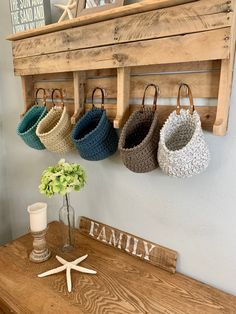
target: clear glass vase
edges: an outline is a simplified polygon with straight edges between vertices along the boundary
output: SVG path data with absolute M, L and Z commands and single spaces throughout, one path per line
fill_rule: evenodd
M 59 213 L 60 229 L 62 241 L 62 251 L 65 252 L 69 252 L 73 250 L 75 242 L 75 213 L 73 207 L 70 205 L 69 194 L 66 194 L 63 198 L 63 206 L 60 208 Z

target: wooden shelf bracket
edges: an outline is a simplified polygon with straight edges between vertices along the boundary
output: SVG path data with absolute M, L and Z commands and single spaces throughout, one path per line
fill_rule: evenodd
M 22 113 L 21 112 L 20 117 L 23 117 L 25 114 L 30 108 L 33 104 L 33 97 L 32 93 L 34 89 L 33 86 L 33 79 L 31 75 L 27 75 L 29 76 L 21 76 L 22 89 L 24 105 L 24 109 Z
M 114 120 L 114 128 L 122 128 L 128 118 L 129 114 L 129 107 L 130 87 L 130 68 L 128 67 L 122 67 L 117 69 L 117 111 L 116 116 Z
M 231 90 L 232 90 L 233 74 L 235 55 L 236 21 L 236 14 L 234 14 L 231 27 L 232 29 L 230 37 L 225 37 L 225 43 L 226 47 L 230 46 L 229 59 L 221 60 L 221 70 L 220 77 L 218 98 L 217 113 L 215 122 L 213 126 L 213 134 L 215 135 L 222 136 L 226 135 L 227 130 L 228 126 L 228 119 L 230 106 Z M 228 14 L 236 11 L 236 1 L 233 2 L 233 5 L 229 0 Z
M 73 72 L 74 95 L 74 112 L 72 117 L 71 118 L 71 123 L 74 124 L 75 124 L 78 118 L 84 113 L 85 109 L 84 103 L 85 95 L 85 89 L 86 77 L 86 73 L 83 71 L 77 71 Z

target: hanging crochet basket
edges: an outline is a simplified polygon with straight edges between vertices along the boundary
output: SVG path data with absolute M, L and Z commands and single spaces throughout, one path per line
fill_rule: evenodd
M 202 131 L 200 118 L 197 112 L 194 108 L 192 93 L 190 87 L 186 84 L 181 84 L 179 88 L 176 111 L 172 112 L 163 127 L 160 133 L 160 139 L 158 153 L 159 166 L 167 175 L 180 178 L 189 177 L 200 173 L 206 169 L 209 163 L 210 157 L 209 149 L 204 137 L 203 131 Z M 180 96 L 182 87 L 187 87 L 188 95 L 190 102 L 190 108 L 187 110 L 181 109 L 180 104 Z
M 73 141 L 72 143 L 71 136 L 72 126 L 70 121 L 70 117 L 64 105 L 62 91 L 60 90 L 61 97 L 62 101 L 61 103 L 62 107 L 56 107 L 53 101 L 54 92 L 58 89 L 54 89 L 52 95 L 52 101 L 54 106 L 49 112 L 44 119 L 42 119 L 37 128 L 36 131 L 37 136 L 39 137 L 41 141 L 49 151 L 57 153 L 65 153 L 73 150 L 74 148 Z
M 16 130 L 17 133 L 29 147 L 39 150 L 41 150 L 45 149 L 45 147 L 41 142 L 39 138 L 36 134 L 36 129 L 39 123 L 45 116 L 47 112 L 46 103 L 46 93 L 44 89 L 40 88 L 36 90 L 36 95 L 35 99 L 37 99 L 37 95 L 40 90 L 44 90 L 44 106 L 40 106 L 37 104 L 30 108 L 19 123 Z
M 111 123 L 108 119 L 106 113 L 104 109 L 104 93 L 102 89 L 97 87 L 93 90 L 92 97 L 92 109 L 85 114 L 78 122 L 75 127 L 72 134 L 72 139 L 82 158 L 93 161 L 103 160 L 116 152 L 118 144 L 118 136 Z M 100 90 L 102 95 L 102 104 L 101 108 L 95 108 L 93 99 L 95 94 L 96 90 Z
M 157 99 L 159 92 L 159 87 L 153 84 L 146 85 L 142 102 L 142 109 L 133 113 L 128 120 L 125 125 L 121 133 L 119 144 L 119 149 L 124 165 L 130 170 L 137 173 L 142 173 L 149 172 L 153 170 L 158 167 L 157 156 L 157 152 L 159 137 L 159 128 L 157 115 L 156 108 Z M 155 91 L 154 100 L 152 109 L 148 108 L 144 106 L 146 92 L 149 87 L 154 87 Z

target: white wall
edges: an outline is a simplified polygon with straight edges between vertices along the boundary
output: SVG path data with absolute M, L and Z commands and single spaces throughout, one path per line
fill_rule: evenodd
M 11 236 L 10 219 L 8 201 L 8 197 L 6 197 L 7 186 L 5 183 L 6 174 L 5 170 L 6 154 L 6 153 L 3 128 L 3 116 L 2 111 L 1 109 L 0 118 L 0 245 L 10 240 L 11 240 Z M 2 107 L 1 94 L 0 97 L 0 106 L 2 109 Z M 0 84 L 2 80 L 1 77 L 1 73 L 0 75 Z
M 99 162 L 89 162 L 81 159 L 77 154 L 67 155 L 66 160 L 80 162 L 87 172 L 88 182 L 86 187 L 81 193 L 72 195 L 72 203 L 76 210 L 77 215 L 84 215 L 114 226 L 178 251 L 178 270 L 190 276 L 236 295 L 236 203 L 236 187 L 235 183 L 236 173 L 236 124 L 234 120 L 236 116 L 236 91 L 234 82 L 231 112 L 228 135 L 224 137 L 216 137 L 211 134 L 206 134 L 212 154 L 212 161 L 207 171 L 203 174 L 187 180 L 172 179 L 164 175 L 158 170 L 148 174 L 135 174 L 127 170 L 122 164 L 118 154 L 107 160 Z M 1 105 L 0 117 L 3 122 L 3 133 L 6 150 L 5 156 L 0 151 L 0 158 L 4 160 L 6 174 L 1 180 L 1 185 L 5 185 L 7 192 L 7 212 L 10 212 L 10 221 L 14 238 L 28 231 L 28 215 L 25 207 L 32 202 L 43 200 L 49 202 L 49 220 L 58 219 L 58 209 L 61 202 L 60 196 L 49 200 L 40 195 L 37 188 L 42 170 L 62 157 L 45 151 L 38 152 L 26 147 L 15 132 L 16 125 L 19 119 L 19 114 L 23 106 L 21 92 L 20 79 L 13 76 L 12 62 L 10 44 L 1 40 L 1 61 L 1 79 L 0 83 Z M 5 2 L 1 5 L 0 20 L 4 27 L 3 33 L 7 34 L 11 32 L 9 9 Z
M 9 72 L 9 67 L 5 61 L 4 56 L 8 54 L 9 50 L 4 40 L 5 31 L 4 30 L 4 26 L 9 24 L 8 20 L 10 15 L 4 16 L 0 13 L 0 244 L 7 242 L 11 239 L 10 216 L 10 210 L 8 200 L 8 185 L 6 181 L 6 177 L 7 159 L 7 154 L 5 140 L 5 129 L 4 131 L 5 124 L 6 104 L 8 107 L 9 103 L 4 103 L 4 97 L 2 90 L 6 89 L 5 88 L 5 79 L 12 76 L 11 69 Z M 0 12 L 2 8 L 0 4 Z

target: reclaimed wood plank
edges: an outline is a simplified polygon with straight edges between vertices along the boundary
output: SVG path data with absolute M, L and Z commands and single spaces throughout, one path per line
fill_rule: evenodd
M 76 247 L 72 253 L 60 253 L 60 231 L 58 222 L 49 223 L 47 240 L 52 252 L 52 258 L 44 263 L 36 264 L 29 261 L 28 254 L 32 247 L 32 236 L 28 234 L 0 248 L 0 300 L 16 313 L 68 314 L 73 313 L 92 313 L 96 314 L 105 313 L 117 313 L 128 314 L 132 313 L 169 314 L 218 314 L 227 313 L 232 314 L 236 312 L 236 297 L 197 281 L 179 273 L 172 274 L 142 261 L 84 235 L 76 230 Z M 72 273 L 73 287 L 72 293 L 68 293 L 66 285 L 65 274 L 62 273 L 39 279 L 36 275 L 59 265 L 54 256 L 59 255 L 68 260 L 72 260 L 88 253 L 88 257 L 81 266 L 97 270 L 97 275 L 80 274 L 74 277 Z M 10 308 L 13 303 L 14 307 Z
M 226 12 L 227 5 L 225 0 L 203 0 L 200 1 L 178 6 L 124 17 L 101 22 L 67 30 L 48 34 L 26 39 L 20 40 L 13 42 L 12 49 L 14 58 L 18 58 L 62 52 L 101 46 L 105 46 L 114 44 L 165 37 L 209 30 L 231 26 L 231 13 Z
M 230 55 L 229 59 L 221 61 L 220 87 L 219 89 L 218 102 L 216 120 L 213 129 L 213 133 L 219 136 L 223 136 L 226 134 L 228 126 L 228 119 L 230 107 L 230 101 L 232 89 L 233 77 L 234 66 L 235 54 L 236 32 L 236 14 L 234 14 L 231 35 L 225 38 L 225 45 L 230 47 Z M 236 3 L 234 0 L 232 9 L 236 13 Z
M 212 132 L 213 130 L 213 126 L 216 118 L 216 114 L 217 106 L 195 106 L 195 108 L 199 114 L 201 119 L 202 127 L 204 130 Z M 161 105 L 157 107 L 158 115 L 160 126 L 162 126 L 172 111 L 176 109 L 174 105 Z M 110 103 L 106 103 L 104 106 L 105 109 L 108 117 L 112 123 L 115 119 L 117 114 L 117 104 Z M 74 103 L 65 101 L 65 106 L 67 106 L 67 110 L 71 117 L 73 115 L 74 111 Z M 129 114 L 130 114 L 134 111 L 140 109 L 140 105 L 136 105 L 130 104 L 129 107 Z M 92 106 L 91 103 L 87 103 L 86 105 L 85 103 L 85 112 L 90 111 Z M 48 100 L 47 105 L 48 110 L 52 108 L 52 103 Z M 115 125 L 116 129 L 120 127 L 120 125 Z M 100 106 L 96 104 L 96 106 L 100 107 Z M 183 108 L 187 108 L 184 105 Z
M 64 72 L 62 73 L 45 73 L 38 75 L 33 75 L 33 80 L 34 82 L 45 81 L 52 81 L 57 82 L 62 80 L 64 81 L 71 80 L 72 82 L 73 78 L 73 72 Z
M 44 26 L 36 29 L 15 34 L 8 36 L 7 39 L 11 41 L 14 41 L 43 34 L 47 34 L 53 32 L 79 26 L 86 25 L 116 18 L 133 14 L 150 11 L 156 9 L 169 7 L 190 2 L 198 1 L 200 0 L 145 0 L 140 2 L 104 11 L 82 16 L 75 19 L 53 24 Z
M 74 112 L 72 117 L 71 118 L 71 124 L 75 124 L 78 118 L 79 117 L 84 113 L 85 89 L 86 77 L 86 73 L 84 72 L 73 72 L 73 82 L 74 90 L 73 88 L 74 94 L 73 96 L 74 100 Z
M 177 97 L 178 91 L 178 87 L 181 82 L 185 82 L 191 86 L 192 91 L 195 98 L 217 98 L 218 94 L 219 84 L 219 71 L 213 72 L 191 73 L 165 74 L 157 75 L 153 74 L 147 75 L 132 75 L 130 85 L 130 99 L 138 98 L 142 97 L 145 86 L 150 83 L 156 84 L 160 86 L 160 92 L 161 90 L 160 98 L 166 98 Z M 101 78 L 97 78 L 87 80 L 87 98 L 91 98 L 92 91 L 97 85 L 102 86 L 105 90 L 107 98 L 117 98 L 117 77 Z M 147 91 L 147 97 L 151 93 L 152 95 L 152 91 Z
M 227 59 L 228 60 L 222 60 L 221 72 L 220 79 L 220 85 L 218 99 L 217 113 L 216 118 L 213 129 L 213 133 L 216 135 L 223 136 L 226 134 L 228 123 L 228 115 L 230 98 L 231 90 L 231 82 L 229 79 L 229 74 L 230 68 L 229 63 L 231 62 Z
M 201 62 L 196 62 L 173 64 L 133 67 L 131 70 L 131 82 L 132 86 L 131 93 L 131 98 L 135 98 L 142 97 L 142 90 L 145 84 L 151 82 L 151 81 L 161 86 L 161 97 L 176 97 L 176 85 L 181 81 L 186 81 L 191 87 L 193 91 L 194 97 L 211 98 L 216 98 L 218 94 L 219 75 L 220 67 L 220 61 L 205 61 Z M 65 72 L 63 73 L 42 74 L 33 76 L 32 79 L 34 85 L 33 89 L 40 88 L 45 88 L 49 99 L 53 88 L 62 89 L 66 100 L 67 99 L 73 100 L 74 96 L 73 83 L 73 72 Z M 92 89 L 99 85 L 103 86 L 105 90 L 106 98 L 117 98 L 116 85 L 116 81 L 117 69 L 105 69 L 103 70 L 95 70 L 87 71 L 87 98 L 91 98 Z
M 216 117 L 216 113 L 217 107 L 215 106 L 195 106 L 195 108 L 199 114 L 201 119 L 202 127 L 204 130 L 212 132 L 213 128 L 213 125 Z M 172 111 L 176 109 L 174 105 L 162 105 L 157 107 L 158 115 L 160 126 L 162 126 Z M 107 111 L 107 115 L 109 119 L 110 119 L 112 123 L 116 117 L 117 108 L 117 104 L 109 104 L 109 103 L 104 105 L 105 110 Z M 129 114 L 130 114 L 135 111 L 140 109 L 140 105 L 135 105 L 131 104 L 129 107 Z M 91 109 L 91 104 L 86 104 L 85 107 L 85 112 L 86 112 Z M 115 125 L 116 129 L 117 128 L 121 127 L 119 125 Z M 70 106 L 68 106 L 69 113 L 71 111 Z M 187 108 L 184 105 L 183 108 Z
M 152 73 L 155 74 L 172 74 L 176 72 L 191 73 L 201 72 L 214 71 L 219 71 L 221 66 L 221 60 L 211 60 L 209 61 L 187 62 L 178 63 L 149 65 L 145 66 L 137 66 L 131 68 L 131 76 L 136 75 L 143 75 Z M 101 77 L 105 77 L 116 76 L 116 69 L 98 69 L 92 70 L 87 71 L 87 78 L 94 78 L 97 76 Z M 51 75 L 57 75 L 56 73 Z M 47 74 L 50 75 L 52 74 Z
M 177 252 L 149 241 L 143 239 L 126 232 L 117 229 L 107 225 L 85 217 L 81 217 L 79 225 L 79 229 L 81 233 L 91 237 L 108 245 L 110 245 L 124 252 L 133 256 L 141 259 L 146 262 L 150 263 L 167 271 L 174 274 L 176 270 Z
M 50 73 L 85 70 L 107 68 L 116 68 L 121 67 L 181 62 L 225 59 L 229 58 L 229 49 L 225 44 L 225 37 L 230 35 L 230 27 L 221 29 L 166 38 L 143 41 L 125 44 L 120 44 L 106 47 L 92 48 L 81 50 L 24 58 L 14 59 L 14 67 L 16 75 L 20 75 Z
M 143 75 L 152 73 L 155 74 L 172 74 L 176 72 L 180 73 L 194 73 L 203 72 L 220 71 L 221 65 L 221 60 L 209 60 L 211 61 L 187 62 L 179 63 L 163 64 L 157 65 L 137 66 L 131 68 L 131 76 L 138 75 Z M 57 82 L 61 80 L 65 81 L 69 80 L 73 80 L 73 72 L 64 72 L 60 73 L 45 73 L 32 76 L 34 82 L 45 81 L 52 81 Z M 104 77 L 109 77 L 117 75 L 117 71 L 114 67 L 114 69 L 102 69 L 90 70 L 86 72 L 87 78 Z
M 203 129 L 212 132 L 214 123 L 216 118 L 216 114 L 217 106 L 195 106 L 195 108 L 199 113 Z M 175 110 L 175 105 L 161 105 L 157 108 L 159 116 L 159 122 L 161 126 L 162 126 L 172 111 Z M 105 103 L 104 107 L 107 113 L 108 118 L 113 123 L 115 119 L 117 114 L 117 103 Z M 73 100 L 69 102 L 69 101 L 65 100 L 64 103 L 67 108 L 67 110 L 71 117 L 73 116 L 74 112 L 74 104 Z M 129 110 L 127 113 L 127 118 L 129 114 L 136 110 L 140 110 L 140 105 L 129 104 Z M 92 103 L 85 103 L 85 112 L 89 111 L 92 107 Z M 47 107 L 49 111 L 52 107 L 52 103 L 50 97 L 47 101 Z M 115 128 L 120 128 L 120 125 L 115 125 Z M 99 108 L 101 106 L 96 104 Z M 58 101 L 60 100 L 58 97 Z
M 129 108 L 130 90 L 130 69 L 131 68 L 128 67 L 124 68 L 118 68 L 117 71 L 117 107 L 116 116 L 113 123 L 115 128 L 121 128 L 126 120 L 127 120 L 129 112 Z
M 22 90 L 24 105 L 24 107 L 23 111 L 20 115 L 20 117 L 23 117 L 24 115 L 30 108 L 34 103 L 33 94 L 33 79 L 31 75 L 27 76 L 22 76 L 21 78 Z
M 133 99 L 142 98 L 145 86 L 150 83 L 159 84 L 161 91 L 160 98 L 173 98 L 177 97 L 178 89 L 178 84 L 181 82 L 185 82 L 190 85 L 195 98 L 217 98 L 219 86 L 219 71 L 214 72 L 199 73 L 158 75 L 139 75 L 131 77 L 130 98 Z M 117 99 L 117 77 L 105 77 L 99 78 L 87 79 L 86 86 L 86 98 L 91 99 L 93 89 L 100 85 L 104 90 L 106 99 Z M 34 83 L 34 89 L 40 88 L 45 88 L 49 96 L 51 93 L 52 89 L 57 88 L 62 89 L 64 94 L 64 99 L 74 99 L 74 95 L 73 80 L 69 81 L 61 81 L 57 82 L 53 81 L 38 81 Z M 151 92 L 152 91 L 147 91 L 147 97 Z

